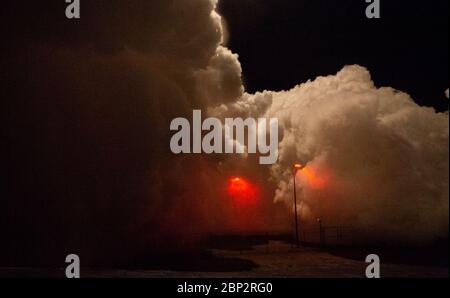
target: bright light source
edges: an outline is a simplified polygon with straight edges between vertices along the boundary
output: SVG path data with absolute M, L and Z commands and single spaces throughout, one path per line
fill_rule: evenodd
M 294 163 L 294 167 L 296 170 L 300 170 L 304 168 L 305 166 L 302 165 L 298 163 L 296 163 L 295 165 Z

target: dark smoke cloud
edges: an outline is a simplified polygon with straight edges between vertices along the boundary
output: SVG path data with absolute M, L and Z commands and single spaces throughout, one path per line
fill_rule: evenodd
M 191 117 L 193 109 L 203 109 L 234 101 L 242 95 L 241 70 L 237 57 L 221 45 L 223 41 L 221 18 L 214 10 L 216 1 L 204 0 L 144 1 L 91 1 L 84 5 L 79 23 L 63 19 L 64 6 L 54 2 L 45 16 L 34 14 L 39 8 L 35 1 L 28 8 L 9 2 L 5 12 L 18 17 L 9 22 L 5 34 L 10 46 L 5 51 L 8 84 L 2 97 L 6 147 L 3 152 L 7 159 L 4 169 L 6 177 L 2 229 L 5 238 L 2 257 L 13 264 L 37 260 L 60 262 L 65 254 L 78 251 L 86 262 L 120 260 L 126 261 L 156 251 L 186 249 L 209 232 L 242 228 L 233 219 L 225 189 L 228 176 L 236 173 L 234 169 L 219 162 L 223 157 L 175 156 L 169 150 L 169 122 L 176 117 Z M 260 226 L 263 222 L 255 221 L 252 226 Z M 271 198 L 266 196 L 266 205 L 270 205 Z

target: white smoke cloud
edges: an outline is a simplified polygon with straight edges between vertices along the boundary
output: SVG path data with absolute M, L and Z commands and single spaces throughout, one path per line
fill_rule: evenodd
M 377 88 L 372 81 L 369 71 L 360 66 L 347 66 L 335 75 L 317 78 L 287 91 L 245 94 L 241 78 L 242 69 L 237 56 L 224 46 L 222 18 L 214 11 L 216 1 L 199 0 L 191 2 L 184 1 L 175 7 L 190 14 L 185 14 L 193 28 L 186 29 L 181 24 L 179 34 L 169 42 L 178 45 L 175 56 L 163 61 L 158 68 L 162 74 L 167 69 L 177 71 L 168 73 L 165 81 L 176 85 L 179 92 L 171 97 L 170 106 L 176 105 L 184 97 L 183 110 L 177 110 L 177 116 L 189 116 L 193 107 L 207 110 L 209 115 L 219 117 L 256 117 L 278 118 L 280 123 L 279 162 L 268 171 L 257 166 L 255 158 L 245 155 L 220 159 L 219 169 L 230 169 L 217 171 L 216 160 L 209 159 L 198 165 L 199 156 L 188 165 L 183 161 L 183 167 L 194 170 L 200 168 L 210 174 L 203 180 L 176 176 L 164 179 L 163 185 L 185 184 L 184 200 L 191 203 L 198 194 L 187 191 L 195 184 L 209 185 L 210 192 L 202 193 L 204 197 L 217 196 L 215 189 L 238 167 L 250 176 L 271 181 L 275 187 L 266 189 L 265 195 L 273 197 L 274 203 L 284 202 L 291 211 L 293 184 L 291 168 L 294 162 L 307 163 L 307 168 L 298 174 L 302 219 L 312 221 L 319 216 L 326 225 L 340 224 L 371 231 L 373 240 L 381 239 L 393 241 L 422 241 L 447 236 L 448 230 L 448 113 L 436 113 L 433 109 L 418 106 L 408 94 L 387 87 Z M 195 208 L 204 209 L 204 215 L 221 206 L 194 204 Z M 161 93 L 151 98 L 163 99 L 169 87 L 162 85 Z M 174 110 L 168 109 L 166 114 L 159 115 L 167 120 L 175 114 Z M 187 46 L 184 36 L 189 36 L 189 51 L 179 51 Z M 161 47 L 160 54 L 165 55 L 166 49 Z
M 307 163 L 307 168 L 298 174 L 302 218 L 311 222 L 320 217 L 326 225 L 344 224 L 370 232 L 372 240 L 415 241 L 431 240 L 448 235 L 448 174 L 449 170 L 448 155 L 448 142 L 449 130 L 447 113 L 436 113 L 433 109 L 418 106 L 408 94 L 389 88 L 375 88 L 368 69 L 355 65 L 345 67 L 335 75 L 317 78 L 285 92 L 266 92 L 252 96 L 247 94 L 237 103 L 221 110 L 226 113 L 230 110 L 253 112 L 260 116 L 279 117 L 281 136 L 279 163 L 272 168 L 271 179 L 278 184 L 275 194 L 275 202 L 282 201 L 291 207 L 293 189 L 292 166 L 295 162 Z

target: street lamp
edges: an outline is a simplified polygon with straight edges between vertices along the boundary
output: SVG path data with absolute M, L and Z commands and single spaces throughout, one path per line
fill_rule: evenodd
M 296 185 L 296 175 L 298 171 L 299 171 L 306 167 L 300 164 L 297 163 L 293 165 L 293 170 L 294 190 L 294 210 L 295 224 L 296 240 L 296 244 L 298 248 L 300 245 L 299 235 L 298 226 L 298 219 L 297 204 Z

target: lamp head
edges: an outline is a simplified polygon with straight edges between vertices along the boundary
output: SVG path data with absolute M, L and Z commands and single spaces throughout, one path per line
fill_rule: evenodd
M 294 170 L 297 171 L 301 170 L 305 168 L 305 166 L 299 163 L 295 163 L 293 166 Z

